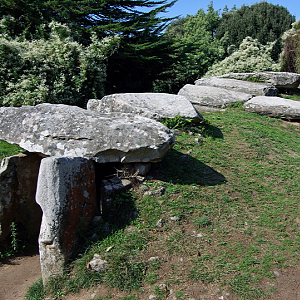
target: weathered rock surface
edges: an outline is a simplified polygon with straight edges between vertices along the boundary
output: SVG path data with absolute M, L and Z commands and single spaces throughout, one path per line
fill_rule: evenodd
M 39 155 L 31 153 L 26 153 L 4 158 L 1 164 L 0 171 L 0 240 L 2 244 L 10 234 L 10 227 L 13 221 L 16 224 L 18 232 L 18 239 L 24 239 L 28 241 L 37 239 L 38 235 L 42 216 L 41 209 L 35 201 L 36 185 L 41 158 Z
M 183 96 L 163 93 L 124 93 L 122 94 L 117 94 L 107 95 L 100 100 L 92 99 L 88 101 L 87 108 L 89 110 L 96 111 L 102 113 L 112 113 L 116 112 L 121 113 L 131 113 L 158 120 L 165 118 L 173 118 L 179 115 L 187 119 L 191 119 L 197 122 L 201 121 L 203 118 L 193 107 L 189 100 Z
M 207 106 L 214 107 L 225 107 L 232 103 L 241 101 L 242 102 L 246 102 L 253 97 L 249 94 L 228 90 L 226 89 L 213 87 L 211 86 L 205 86 L 186 84 L 178 93 L 185 96 L 190 100 L 193 105 Z
M 244 104 L 244 107 L 246 111 L 252 112 L 277 118 L 296 119 L 300 119 L 300 102 L 298 101 L 291 100 L 278 97 L 269 97 L 259 96 L 253 98 Z
M 17 144 L 28 151 L 42 153 L 49 156 L 73 156 L 91 158 L 100 163 L 111 162 L 151 162 L 160 161 L 163 157 L 172 147 L 174 143 L 174 137 L 171 131 L 159 122 L 144 117 L 125 114 L 118 114 L 106 115 L 95 112 L 85 110 L 78 107 L 59 104 L 41 104 L 33 107 L 27 106 L 18 108 L 10 107 L 0 108 L 0 139 L 4 140 L 10 143 Z
M 300 74 L 295 73 L 283 72 L 257 72 L 253 73 L 231 73 L 220 76 L 218 77 L 227 78 L 231 78 L 243 80 L 261 80 L 265 82 L 274 86 L 279 89 L 293 89 L 298 88 L 298 87 L 300 83 Z
M 206 113 L 220 111 L 226 111 L 226 109 L 213 107 L 209 107 L 207 106 L 194 104 L 194 108 L 199 112 L 201 113 L 204 112 Z
M 50 157 L 44 158 L 41 162 L 36 195 L 36 201 L 40 206 L 43 212 L 42 221 L 39 238 L 39 246 L 41 267 L 43 283 L 47 283 L 51 276 L 62 275 L 65 264 L 72 256 L 76 251 L 78 240 L 78 232 L 87 226 L 92 220 L 96 212 L 97 202 L 95 183 L 95 170 L 93 161 L 83 158 Z
M 102 180 L 101 187 L 101 209 L 102 215 L 107 215 L 111 209 L 114 199 L 115 201 L 115 196 L 127 190 L 132 187 L 132 183 L 130 180 L 126 179 L 122 179 L 116 176 L 113 177 L 113 178 Z
M 104 272 L 108 267 L 108 262 L 100 258 L 102 257 L 98 254 L 94 254 L 94 256 L 92 260 L 87 264 L 87 268 L 93 271 L 98 272 Z
M 261 95 L 266 96 L 277 96 L 278 92 L 277 88 L 269 84 L 263 83 L 253 82 L 247 81 L 228 78 L 212 77 L 202 78 L 195 81 L 195 86 L 209 86 L 221 88 L 233 91 L 246 93 L 256 97 Z

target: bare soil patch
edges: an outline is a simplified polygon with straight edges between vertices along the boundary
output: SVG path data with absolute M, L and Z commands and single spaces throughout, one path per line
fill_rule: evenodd
M 32 255 L 30 256 L 17 257 L 12 259 L 8 259 L 0 263 L 0 300 L 19 300 L 24 299 L 28 288 L 34 283 L 41 277 L 39 258 L 39 255 Z

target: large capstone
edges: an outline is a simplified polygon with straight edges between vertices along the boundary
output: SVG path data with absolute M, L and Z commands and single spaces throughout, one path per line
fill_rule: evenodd
M 225 89 L 208 86 L 199 86 L 187 84 L 179 91 L 179 94 L 187 97 L 191 102 L 195 106 L 200 105 L 198 106 L 219 107 L 225 107 L 231 104 L 231 103 L 248 101 L 252 96 L 249 94 L 229 90 Z
M 96 111 L 102 113 L 111 113 L 115 112 L 122 113 L 132 113 L 153 119 L 160 120 L 164 118 L 175 118 L 176 116 L 180 116 L 186 119 L 191 119 L 196 122 L 200 122 L 203 118 L 194 108 L 190 102 L 186 97 L 178 95 L 163 93 L 126 93 L 122 94 L 117 94 L 107 95 L 100 100 L 92 99 L 88 101 L 87 108 L 89 110 Z
M 208 86 L 226 89 L 229 90 L 239 92 L 250 94 L 253 96 L 257 96 L 261 95 L 266 96 L 277 96 L 278 92 L 277 88 L 267 83 L 255 82 L 246 81 L 229 78 L 213 77 L 204 78 L 198 79 L 195 83 L 195 85 L 200 86 Z
M 18 108 L 10 107 L 0 108 L 0 139 L 1 139 L 13 144 L 17 144 L 28 151 L 41 153 L 47 156 L 73 156 L 91 158 L 100 163 L 113 162 L 155 162 L 160 161 L 163 157 L 172 147 L 174 143 L 174 135 L 167 127 L 154 120 L 139 116 L 124 114 L 102 114 L 77 107 L 59 104 L 41 104 L 36 106 L 25 106 Z
M 89 224 L 96 213 L 97 205 L 97 201 L 95 183 L 95 170 L 93 161 L 83 158 L 49 157 L 43 159 L 41 162 L 36 195 L 36 202 L 40 205 L 43 215 L 39 238 L 39 248 L 43 283 L 46 284 L 52 276 L 62 276 L 65 265 L 72 256 L 76 253 L 80 234 Z
M 220 77 L 227 78 L 231 78 L 243 80 L 262 81 L 264 82 L 272 85 L 279 89 L 297 89 L 300 83 L 300 74 L 287 72 L 273 72 L 269 71 L 271 72 L 264 72 L 242 73 L 231 73 L 220 76 Z
M 244 107 L 246 111 L 257 113 L 262 115 L 266 115 L 271 117 L 287 119 L 300 119 L 300 102 L 288 99 L 277 97 L 273 97 L 259 96 L 253 98 L 244 104 Z

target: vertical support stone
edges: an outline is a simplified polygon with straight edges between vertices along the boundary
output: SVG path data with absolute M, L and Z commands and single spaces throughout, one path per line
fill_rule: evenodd
M 64 266 L 68 261 L 76 252 L 78 245 L 80 231 L 84 230 L 88 225 L 92 219 L 96 211 L 97 206 L 95 182 L 95 175 L 94 162 L 85 158 L 55 157 L 49 157 L 42 160 L 39 173 L 36 197 L 36 201 L 40 206 L 43 212 L 42 221 L 39 238 L 39 245 L 41 268 L 43 283 L 46 284 L 52 276 L 59 276 L 63 274 Z
M 17 226 L 18 234 L 17 238 L 23 241 L 36 241 L 39 233 L 42 215 L 41 210 L 35 201 L 36 190 L 39 168 L 42 157 L 35 153 L 23 153 L 13 156 L 4 158 L 0 167 L 0 243 L 5 245 L 10 235 L 10 227 L 13 221 Z

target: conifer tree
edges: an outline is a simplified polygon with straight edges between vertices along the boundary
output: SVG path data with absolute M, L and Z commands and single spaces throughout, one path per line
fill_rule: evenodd
M 2 17 L 6 16 L 6 29 L 11 36 L 22 36 L 28 39 L 41 38 L 47 38 L 48 33 L 47 24 L 53 20 L 68 25 L 72 30 L 74 40 L 87 45 L 90 40 L 90 35 L 92 31 L 97 33 L 98 38 L 114 35 L 119 35 L 121 40 L 119 50 L 109 59 L 107 75 L 107 93 L 120 92 L 149 91 L 156 74 L 160 73 L 168 59 L 168 43 L 158 38 L 170 19 L 158 15 L 173 5 L 178 0 L 95 0 L 30 0 L 0 0 L 0 13 Z

